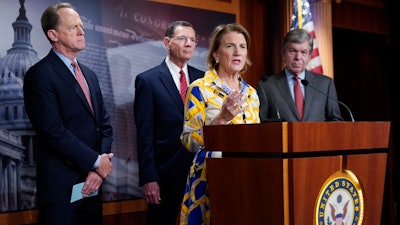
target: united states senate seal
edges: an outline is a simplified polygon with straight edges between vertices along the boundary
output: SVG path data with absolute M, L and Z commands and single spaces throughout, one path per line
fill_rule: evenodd
M 329 177 L 321 188 L 316 203 L 314 213 L 315 211 L 315 216 L 314 225 L 360 225 L 362 224 L 364 208 L 364 203 L 362 187 L 357 178 L 350 170 L 342 170 L 335 173 Z

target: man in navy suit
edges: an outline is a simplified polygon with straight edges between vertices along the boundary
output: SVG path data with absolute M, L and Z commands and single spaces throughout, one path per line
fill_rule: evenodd
M 41 21 L 43 30 L 52 46 L 48 55 L 30 68 L 25 75 L 23 84 L 25 110 L 36 133 L 38 144 L 37 177 L 37 194 L 39 213 L 39 225 L 102 225 L 102 201 L 101 186 L 103 181 L 111 173 L 112 167 L 111 159 L 113 155 L 111 149 L 113 134 L 110 117 L 105 107 L 97 76 L 91 69 L 79 63 L 81 70 L 90 93 L 90 99 L 86 98 L 82 88 L 75 77 L 79 73 L 75 73 L 71 63 L 76 62 L 76 54 L 85 48 L 83 25 L 79 15 L 69 3 L 58 3 L 47 8 L 42 15 Z M 84 182 L 81 192 L 83 199 L 70 203 L 73 185 Z
M 260 121 L 279 120 L 291 122 L 300 121 L 342 121 L 340 110 L 337 98 L 336 90 L 333 79 L 327 76 L 314 73 L 305 69 L 311 58 L 313 50 L 313 40 L 310 34 L 304 29 L 294 29 L 289 32 L 284 39 L 283 46 L 283 59 L 286 65 L 284 69 L 277 74 L 268 77 L 264 77 L 258 82 L 257 91 L 260 101 Z M 294 76 L 298 76 L 307 86 L 301 85 L 304 102 L 303 116 L 301 117 L 296 107 L 294 97 Z
M 185 189 L 186 180 L 194 155 L 188 152 L 181 143 L 180 136 L 183 128 L 184 114 L 184 103 L 180 95 L 180 70 L 185 71 L 187 84 L 203 76 L 204 72 L 188 65 L 188 61 L 192 58 L 196 45 L 196 34 L 192 25 L 185 21 L 177 21 L 170 24 L 163 39 L 168 55 L 161 64 L 138 75 L 135 81 L 134 115 L 137 129 L 137 148 L 139 167 L 139 183 L 142 188 L 144 198 L 148 203 L 146 225 L 172 225 L 176 224 Z

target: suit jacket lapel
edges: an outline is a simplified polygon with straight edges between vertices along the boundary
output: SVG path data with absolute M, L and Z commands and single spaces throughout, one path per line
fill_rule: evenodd
M 52 51 L 50 51 L 49 56 L 50 61 L 54 64 L 54 69 L 59 76 L 66 81 L 66 82 L 71 88 L 81 99 L 86 108 L 90 111 L 91 111 L 90 107 L 82 90 L 75 78 L 73 74 L 71 72 L 57 55 Z M 81 71 L 85 74 L 83 70 Z M 90 90 L 90 85 L 89 88 Z
M 184 107 L 180 94 L 175 84 L 171 74 L 164 60 L 163 63 L 160 65 L 159 78 L 160 79 L 162 84 L 173 100 L 176 104 L 176 105 L 180 110 L 183 114 Z
M 290 91 L 290 87 L 288 86 L 288 82 L 286 78 L 286 75 L 284 71 L 281 71 L 277 84 L 279 92 L 280 92 L 289 107 L 295 116 L 299 118 L 295 104 L 293 100 L 293 98 Z
M 192 67 L 188 65 L 189 84 L 193 82 L 196 78 L 197 79 L 194 74 L 195 74 L 195 69 Z
M 305 96 L 304 107 L 303 118 L 305 118 L 309 112 L 308 112 L 311 108 L 311 103 L 313 100 L 314 94 L 313 96 L 312 92 L 309 92 L 309 88 L 305 88 Z M 311 77 L 309 76 L 307 70 L 305 72 L 305 80 L 309 81 L 310 82 Z

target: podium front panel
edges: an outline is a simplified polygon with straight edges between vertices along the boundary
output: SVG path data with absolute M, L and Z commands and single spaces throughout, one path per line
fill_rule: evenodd
M 340 166 L 340 157 L 322 157 L 320 158 L 280 159 L 240 159 L 236 158 L 216 159 L 207 159 L 207 165 L 209 188 L 211 211 L 211 217 L 213 225 L 248 224 L 293 225 L 313 224 L 315 201 L 320 189 L 326 178 L 336 171 Z
M 315 224 L 315 209 L 318 197 L 323 186 L 330 177 L 338 171 L 349 170 L 356 176 L 362 188 L 363 196 L 363 219 L 363 225 L 375 225 L 380 223 L 386 167 L 387 151 L 389 140 L 390 122 L 292 122 L 277 122 L 265 124 L 211 126 L 204 128 L 205 144 L 205 150 L 211 150 L 222 151 L 222 159 L 206 159 L 211 210 L 212 225 L 252 224 L 293 225 Z

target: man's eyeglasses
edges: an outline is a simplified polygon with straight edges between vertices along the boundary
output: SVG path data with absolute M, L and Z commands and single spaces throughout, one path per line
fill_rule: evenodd
M 185 43 L 189 40 L 194 43 L 197 44 L 197 39 L 195 38 L 191 38 L 183 36 L 176 36 L 178 37 L 173 37 L 176 41 L 180 42 L 184 42 Z

